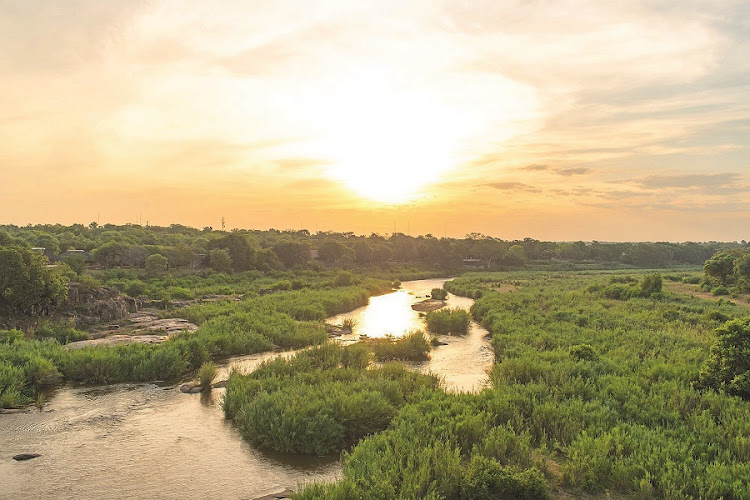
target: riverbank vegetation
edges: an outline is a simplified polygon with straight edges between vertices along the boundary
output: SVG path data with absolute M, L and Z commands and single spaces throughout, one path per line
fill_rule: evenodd
M 388 364 L 375 368 L 369 367 L 373 355 L 368 343 L 345 347 L 330 343 L 297 353 L 292 359 L 280 358 L 267 362 L 249 375 L 230 374 L 224 403 L 225 415 L 232 420 L 246 439 L 260 447 L 281 452 L 323 455 L 337 452 L 357 442 L 365 436 L 384 430 L 402 407 L 423 390 L 436 388 L 439 382 L 436 377 L 415 373 L 398 364 Z
M 375 338 L 359 341 L 366 345 L 368 349 L 372 351 L 377 361 L 421 361 L 429 359 L 430 343 L 423 333 L 419 331 L 415 331 L 407 334 L 399 338 Z
M 52 334 L 42 340 L 27 337 L 19 330 L 0 331 L 0 407 L 16 407 L 31 403 L 39 391 L 66 381 L 88 384 L 99 384 L 161 380 L 173 380 L 196 372 L 203 363 L 222 357 L 281 349 L 297 348 L 323 343 L 328 337 L 321 319 L 365 304 L 372 293 L 390 290 L 390 281 L 362 278 L 362 284 L 330 289 L 288 291 L 247 298 L 239 301 L 223 301 L 200 304 L 173 311 L 174 315 L 187 318 L 200 326 L 197 332 L 180 334 L 161 344 L 133 344 L 110 347 L 86 347 L 70 350 L 61 345 L 62 335 L 66 340 L 81 333 L 73 328 L 42 326 L 40 335 Z
M 404 407 L 385 432 L 368 437 L 343 455 L 343 478 L 334 484 L 309 486 L 298 493 L 295 498 L 488 498 L 489 492 L 507 492 L 508 498 L 566 497 L 570 495 L 619 496 L 626 498 L 746 498 L 750 496 L 750 403 L 725 381 L 730 379 L 741 385 L 746 374 L 711 371 L 711 367 L 746 366 L 736 364 L 737 344 L 746 341 L 748 307 L 725 300 L 711 300 L 667 290 L 655 291 L 658 281 L 653 273 L 472 273 L 447 284 L 449 290 L 464 289 L 479 297 L 472 309 L 473 317 L 491 332 L 496 362 L 491 374 L 491 387 L 478 394 L 451 395 L 438 391 L 422 393 L 416 401 Z M 615 282 L 639 291 L 625 298 L 609 298 L 602 291 Z M 705 384 L 703 373 L 713 375 L 718 385 Z M 514 285 L 513 292 L 496 292 L 500 285 Z M 644 287 L 654 292 L 645 297 Z M 673 276 L 670 281 L 688 277 Z
M 425 318 L 427 325 L 427 329 L 432 333 L 440 335 L 458 334 L 463 335 L 467 334 L 471 318 L 468 312 L 461 309 L 456 308 L 454 309 L 441 309 L 427 313 Z

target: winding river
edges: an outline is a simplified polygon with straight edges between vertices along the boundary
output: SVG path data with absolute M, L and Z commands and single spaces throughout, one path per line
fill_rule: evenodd
M 176 386 L 162 387 L 154 384 L 119 384 L 105 387 L 61 388 L 52 395 L 42 411 L 0 416 L 0 498 L 163 498 L 168 499 L 253 498 L 312 481 L 331 481 L 340 475 L 341 468 L 337 458 L 297 457 L 259 451 L 243 441 L 230 422 L 225 421 L 220 403 L 224 389 L 216 389 L 209 394 L 194 395 L 182 394 Z M 416 369 L 443 375 L 448 390 L 479 390 L 486 380 L 486 371 L 492 364 L 492 355 L 487 343 L 485 330 L 472 322 L 470 333 L 462 337 L 440 337 L 444 344 L 432 351 L 432 360 L 411 365 Z M 424 328 L 423 321 L 410 305 L 424 299 L 431 289 L 442 285 L 445 280 L 421 280 L 402 283 L 402 290 L 371 299 L 369 306 L 329 319 L 334 324 L 347 316 L 355 318 L 358 324 L 349 341 L 364 333 L 370 336 L 400 335 L 407 331 Z M 222 367 L 220 376 L 226 376 L 232 367 L 247 371 L 279 353 L 265 353 L 234 358 Z M 450 295 L 448 307 L 469 308 L 473 300 Z M 11 460 L 18 453 L 40 453 L 40 458 L 22 462 Z

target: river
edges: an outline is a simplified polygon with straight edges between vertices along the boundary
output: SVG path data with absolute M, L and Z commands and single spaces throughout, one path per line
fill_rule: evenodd
M 331 481 L 341 474 L 341 466 L 336 458 L 296 457 L 258 451 L 245 442 L 230 422 L 225 421 L 220 403 L 224 389 L 214 389 L 210 394 L 192 395 L 181 393 L 176 386 L 163 387 L 153 384 L 120 384 L 100 387 L 63 387 L 54 392 L 42 411 L 0 416 L 0 498 L 161 498 L 170 499 L 253 498 L 312 481 Z M 472 322 L 469 334 L 461 337 L 440 337 L 447 344 L 436 347 L 429 361 L 411 365 L 416 369 L 436 373 L 444 377 L 446 388 L 456 390 L 478 390 L 486 380 L 486 369 L 491 366 L 492 356 L 485 337 L 487 332 Z M 403 283 L 401 290 L 371 299 L 369 306 L 347 313 L 358 321 L 354 334 L 366 333 L 371 336 L 399 335 L 406 331 L 424 328 L 423 320 L 410 307 L 446 280 L 420 280 Z M 234 358 L 220 368 L 220 377 L 225 377 L 232 366 L 247 371 L 279 353 L 265 353 Z M 469 308 L 473 300 L 450 295 L 448 307 Z M 40 453 L 41 457 L 21 463 L 11 459 L 18 453 Z M 342 321 L 343 315 L 329 319 L 333 323 Z M 377 329 L 378 317 L 384 326 Z

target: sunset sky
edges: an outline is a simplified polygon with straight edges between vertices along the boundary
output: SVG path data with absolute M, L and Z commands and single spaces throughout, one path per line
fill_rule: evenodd
M 589 2 L 503 1 L 240 1 L 0 0 L 0 223 L 136 222 L 220 227 L 223 215 L 228 227 L 325 230 L 460 236 L 473 231 L 508 239 L 693 241 L 750 239 L 750 2 L 716 1 Z

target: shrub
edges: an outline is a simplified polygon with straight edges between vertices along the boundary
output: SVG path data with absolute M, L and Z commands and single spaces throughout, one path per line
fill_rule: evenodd
M 191 300 L 195 298 L 195 294 L 190 290 L 186 288 L 182 287 L 172 287 L 169 289 L 169 293 L 173 299 Z
M 659 273 L 653 273 L 644 277 L 644 278 L 641 284 L 641 289 L 643 297 L 649 297 L 655 293 L 661 293 L 662 289 L 663 282 L 662 277 Z
M 711 348 L 709 356 L 700 375 L 702 383 L 711 387 L 728 389 L 732 393 L 750 400 L 750 318 L 730 320 L 716 329 L 717 340 Z
M 427 312 L 426 317 L 427 327 L 429 331 L 438 334 L 467 334 L 470 322 L 470 316 L 468 312 L 460 309 L 442 309 L 437 311 Z
M 431 290 L 431 297 L 432 299 L 441 300 L 445 300 L 447 297 L 448 293 L 445 289 L 441 288 L 435 288 Z
M 706 313 L 706 319 L 711 321 L 726 322 L 731 318 L 723 312 L 717 310 L 713 310 Z
M 364 342 L 373 353 L 378 361 L 399 360 L 421 361 L 429 358 L 430 344 L 422 332 L 417 331 L 408 334 L 399 339 L 383 338 L 371 339 Z
M 719 285 L 711 289 L 711 293 L 715 296 L 722 296 L 729 295 L 729 291 L 727 287 L 723 285 Z
M 355 282 L 355 276 L 353 272 L 349 271 L 344 271 L 342 270 L 337 273 L 334 279 L 334 285 L 338 287 L 349 286 L 353 285 Z
M 211 390 L 211 385 L 217 373 L 217 369 L 215 363 L 210 361 L 202 364 L 198 372 L 198 379 L 201 386 L 206 390 Z
M 90 335 L 86 332 L 75 329 L 72 324 L 56 323 L 42 323 L 37 329 L 34 336 L 40 339 L 50 338 L 54 339 L 61 344 L 65 344 L 76 341 L 84 340 L 90 338 Z
M 9 330 L 0 330 L 0 344 L 13 344 L 15 341 L 24 339 L 24 332 L 20 330 L 14 329 Z
M 598 359 L 598 355 L 591 345 L 587 344 L 580 344 L 571 347 L 569 351 L 572 358 L 581 361 L 593 361 Z
M 387 365 L 376 369 L 366 369 L 370 354 L 360 345 L 344 347 L 334 344 L 328 344 L 299 353 L 292 359 L 277 359 L 266 363 L 248 376 L 231 373 L 223 406 L 225 414 L 234 421 L 244 437 L 258 446 L 282 452 L 324 455 L 339 451 L 365 436 L 385 429 L 400 407 L 421 390 L 438 386 L 438 378 L 409 371 L 400 366 Z
M 546 483 L 541 472 L 536 469 L 521 470 L 511 467 L 505 467 L 495 460 L 478 455 L 473 455 L 466 476 L 462 482 L 461 497 L 470 500 L 487 500 L 509 498 L 521 500 L 539 500 L 549 498 Z
M 130 281 L 127 285 L 124 291 L 128 296 L 136 298 L 144 295 L 146 290 L 146 284 L 140 281 Z

